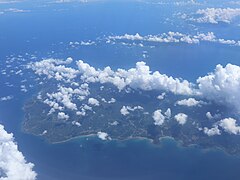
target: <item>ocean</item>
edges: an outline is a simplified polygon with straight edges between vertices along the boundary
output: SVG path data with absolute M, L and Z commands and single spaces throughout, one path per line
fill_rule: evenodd
M 13 4 L 1 5 L 0 9 L 12 7 L 27 9 L 31 12 L 21 13 L 7 13 L 0 16 L 0 58 L 1 62 L 6 61 L 6 56 L 14 55 L 36 54 L 39 60 L 48 57 L 64 58 L 72 57 L 76 60 L 83 59 L 93 66 L 101 68 L 110 65 L 113 69 L 134 67 L 137 61 L 145 61 L 153 71 L 158 70 L 174 77 L 181 77 L 194 83 L 198 76 L 203 76 L 212 71 L 218 63 L 225 65 L 229 62 L 240 66 L 240 59 L 239 47 L 232 47 L 225 45 L 210 43 L 204 43 L 191 45 L 185 44 L 164 44 L 158 45 L 154 48 L 146 47 L 128 47 L 120 45 L 108 45 L 102 42 L 95 46 L 85 46 L 77 48 L 70 48 L 68 42 L 94 40 L 110 35 L 118 35 L 139 33 L 143 35 L 156 34 L 171 31 L 190 33 L 195 33 L 191 25 L 184 24 L 183 20 L 173 17 L 174 21 L 170 23 L 164 23 L 167 18 L 180 11 L 189 11 L 190 7 L 163 6 L 151 4 L 144 4 L 137 2 L 97 2 L 81 4 L 76 3 L 66 4 L 49 4 L 39 2 L 35 3 L 30 1 L 23 4 Z M 223 180 L 236 180 L 240 175 L 240 157 L 225 154 L 223 151 L 214 149 L 204 150 L 197 147 L 183 147 L 171 139 L 164 139 L 160 145 L 153 145 L 149 140 L 137 139 L 122 141 L 102 141 L 95 137 L 89 137 L 77 138 L 67 142 L 56 144 L 49 144 L 41 138 L 25 134 L 21 130 L 21 123 L 24 118 L 23 105 L 34 93 L 35 89 L 24 95 L 19 89 L 21 77 L 7 78 L 0 76 L 0 97 L 10 95 L 15 96 L 12 100 L 0 103 L 0 123 L 4 125 L 7 131 L 14 133 L 15 139 L 18 143 L 19 149 L 23 153 L 27 160 L 36 164 L 34 169 L 38 174 L 38 180 L 175 180 L 210 180 L 214 179 Z M 239 37 L 240 28 L 223 27 L 218 29 L 210 25 L 206 27 L 201 26 L 196 28 L 205 32 L 213 31 L 220 37 L 228 39 Z M 4 83 L 10 81 L 15 87 L 5 87 Z M 143 51 L 147 51 L 148 57 L 143 57 Z M 193 9 L 197 9 L 194 5 Z

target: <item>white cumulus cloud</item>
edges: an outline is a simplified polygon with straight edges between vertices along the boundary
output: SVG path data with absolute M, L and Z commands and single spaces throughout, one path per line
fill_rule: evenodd
M 168 118 L 171 118 L 172 113 L 170 108 L 168 108 L 164 114 L 166 117 L 166 118 L 170 119 Z
M 192 106 L 197 106 L 203 103 L 201 102 L 203 101 L 199 101 L 193 98 L 188 98 L 190 99 L 184 99 L 179 101 L 178 100 L 176 104 L 178 105 L 191 107 Z
M 139 106 L 133 106 L 135 107 L 127 106 L 123 106 L 120 111 L 121 114 L 125 116 L 131 113 L 129 112 L 132 111 L 132 112 L 136 110 L 143 110 L 143 107 Z
M 213 126 L 215 127 L 208 129 L 210 128 L 205 127 L 204 129 L 204 133 L 208 135 L 208 136 L 221 135 L 221 131 L 219 130 L 218 126 Z
M 211 73 L 206 76 L 198 78 L 197 83 L 198 83 L 199 91 L 204 97 L 210 100 L 212 100 L 218 103 L 230 105 L 232 107 L 240 111 L 240 67 L 236 65 L 228 64 L 224 67 L 221 65 L 217 65 L 215 71 Z
M 47 76 L 49 78 L 54 78 L 57 80 L 56 74 L 58 74 L 65 78 L 64 82 L 71 82 L 71 84 L 79 84 L 75 82 L 78 77 L 84 84 L 75 89 L 71 88 L 59 87 L 59 91 L 48 95 L 50 100 L 64 105 L 67 109 L 77 110 L 76 104 L 74 103 L 72 97 L 78 95 L 80 100 L 84 100 L 89 94 L 89 90 L 88 83 L 99 83 L 101 84 L 110 83 L 117 87 L 120 91 L 129 87 L 134 89 L 149 90 L 156 90 L 170 92 L 181 95 L 195 96 L 198 98 L 204 98 L 211 101 L 228 106 L 237 110 L 240 112 L 240 67 L 236 65 L 228 64 L 224 67 L 221 65 L 217 65 L 215 70 L 205 76 L 197 78 L 196 83 L 191 83 L 191 82 L 163 74 L 158 71 L 152 72 L 145 62 L 137 62 L 136 67 L 128 69 L 118 69 L 115 71 L 108 67 L 103 68 L 105 69 L 97 69 L 84 62 L 81 60 L 77 61 L 77 65 L 78 69 L 71 68 L 63 66 L 72 62 L 71 58 L 64 60 L 58 60 L 50 59 L 30 64 L 29 66 L 34 70 L 36 74 Z M 193 98 L 189 98 L 176 103 L 180 105 L 194 106 L 205 103 L 202 101 L 198 101 Z M 163 99 L 165 95 L 164 93 L 157 98 Z M 212 39 L 213 38 L 204 36 L 200 38 Z M 69 72 L 65 74 L 61 74 L 62 71 Z M 112 99 L 109 103 L 116 101 Z
M 109 36 L 108 38 L 108 42 L 109 42 L 113 41 L 114 43 L 118 41 L 131 41 L 135 42 L 137 41 L 141 42 L 156 43 L 178 43 L 197 44 L 203 42 L 209 42 L 223 44 L 231 45 L 236 46 L 240 46 L 240 41 L 236 40 L 228 40 L 221 38 L 217 38 L 213 32 L 203 33 L 199 33 L 199 32 L 195 35 L 186 34 L 179 32 L 169 32 L 156 35 L 150 35 L 142 36 L 138 33 L 134 35 L 128 34 L 117 36 Z
M 63 120 L 68 120 L 69 119 L 69 115 L 68 115 L 63 112 L 59 112 L 58 115 L 58 119 Z
M 76 77 L 78 73 L 78 71 L 72 68 L 67 67 L 64 65 L 69 64 L 72 62 L 72 58 L 68 58 L 66 61 L 62 60 L 54 59 L 46 59 L 38 62 L 32 63 L 29 64 L 28 67 L 34 70 L 36 74 L 41 75 L 46 75 L 49 79 L 53 78 L 59 81 L 66 81 L 68 82 Z
M 154 120 L 154 124 L 160 126 L 164 123 L 165 119 L 165 117 L 162 113 L 162 110 L 159 109 L 155 111 L 154 112 L 152 116 Z
M 18 149 L 18 147 L 14 140 L 13 134 L 10 134 L 5 131 L 3 125 L 0 125 L 0 179 L 3 180 L 35 180 L 37 176 L 37 175 L 33 170 L 34 164 L 30 163 L 28 163 L 23 155 Z
M 5 97 L 0 97 L 0 101 L 7 101 L 13 99 L 13 96 L 3 96 Z
M 110 140 L 111 139 L 107 133 L 105 132 L 101 132 L 101 131 L 97 133 L 97 136 L 102 140 Z
M 240 17 L 240 9 L 238 8 L 208 8 L 206 9 L 201 9 L 196 12 L 197 15 L 201 15 L 200 16 L 199 18 L 192 18 L 192 20 L 201 23 L 207 23 L 218 24 L 219 22 L 230 23 L 235 19 L 233 18 Z
M 174 117 L 177 122 L 181 125 L 184 125 L 187 121 L 188 116 L 187 115 L 183 113 L 180 113 L 174 116 Z
M 99 106 L 100 104 L 98 100 L 94 98 L 89 98 L 88 100 L 88 104 L 95 106 Z
M 136 62 L 136 68 L 132 68 L 128 70 L 120 69 L 116 71 L 111 70 L 111 68 L 107 67 L 102 70 L 98 69 L 98 70 L 86 63 L 80 60 L 77 63 L 80 73 L 82 74 L 81 79 L 85 81 L 94 83 L 98 82 L 103 83 L 111 83 L 116 86 L 120 91 L 127 86 L 138 89 L 147 90 L 165 90 L 170 91 L 176 94 L 191 94 L 192 92 L 191 83 L 185 80 L 181 80 L 177 78 L 170 77 L 157 71 L 151 73 L 149 66 L 147 66 L 145 62 Z
M 219 126 L 220 126 L 227 132 L 231 134 L 237 135 L 240 134 L 240 126 L 237 125 L 237 121 L 235 119 L 231 118 L 226 118 L 222 120 L 221 120 L 219 124 Z

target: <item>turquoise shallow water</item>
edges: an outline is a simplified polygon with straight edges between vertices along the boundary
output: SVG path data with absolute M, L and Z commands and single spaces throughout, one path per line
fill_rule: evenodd
M 115 69 L 120 67 L 125 68 L 133 67 L 137 61 L 144 60 L 151 68 L 176 77 L 182 77 L 194 82 L 197 77 L 204 75 L 213 70 L 216 65 L 220 63 L 224 65 L 230 62 L 239 65 L 239 47 L 232 47 L 214 44 L 186 45 L 162 44 L 153 49 L 147 48 L 129 48 L 121 46 L 109 46 L 103 43 L 96 47 L 82 47 L 78 49 L 66 50 L 66 45 L 71 41 L 94 39 L 112 34 L 133 34 L 138 32 L 144 35 L 151 34 L 156 34 L 169 31 L 176 31 L 192 33 L 190 26 L 183 26 L 182 21 L 175 19 L 177 24 L 163 24 L 162 21 L 173 13 L 182 10 L 170 7 L 164 8 L 153 5 L 144 5 L 137 3 L 107 3 L 78 5 L 74 4 L 68 5 L 52 5 L 42 8 L 38 5 L 28 3 L 24 5 L 15 5 L 19 8 L 32 9 L 31 13 L 15 14 L 7 14 L 0 17 L 1 27 L 0 31 L 1 49 L 0 58 L 2 62 L 6 61 L 6 56 L 13 54 L 37 53 L 40 59 L 46 57 L 52 57 L 65 58 L 71 55 L 75 60 L 82 59 L 94 66 L 99 68 L 109 65 Z M 240 159 L 235 156 L 229 156 L 218 150 L 201 150 L 197 148 L 181 148 L 173 140 L 165 140 L 159 147 L 145 140 L 130 140 L 121 142 L 115 141 L 105 142 L 95 138 L 87 138 L 77 139 L 64 143 L 52 145 L 46 143 L 43 139 L 22 133 L 21 128 L 21 123 L 23 116 L 22 106 L 27 99 L 31 97 L 31 91 L 27 96 L 19 92 L 21 77 L 7 78 L 0 76 L 0 97 L 12 94 L 14 99 L 7 102 L 0 102 L 0 123 L 4 124 L 7 130 L 14 133 L 20 149 L 24 154 L 27 160 L 35 164 L 35 170 L 39 174 L 38 179 L 43 180 L 73 180 L 77 179 L 88 180 L 154 180 L 158 179 L 165 180 L 210 180 L 214 179 L 223 180 L 238 179 L 239 175 Z M 213 31 L 221 37 L 230 38 L 239 38 L 239 29 L 226 27 L 216 28 L 212 26 L 201 27 L 205 32 Z M 9 80 L 17 87 L 9 89 L 3 84 Z M 143 59 L 142 54 L 146 49 L 149 55 L 148 59 Z M 60 45 L 62 41 L 64 45 Z

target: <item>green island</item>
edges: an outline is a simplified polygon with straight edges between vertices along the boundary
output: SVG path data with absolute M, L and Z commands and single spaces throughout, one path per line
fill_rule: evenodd
M 209 136 L 203 132 L 203 127 L 210 127 L 216 119 L 209 120 L 206 116 L 206 112 L 215 110 L 222 115 L 226 115 L 230 113 L 224 106 L 220 106 L 212 102 L 208 102 L 201 106 L 189 107 L 176 105 L 175 102 L 186 97 L 170 93 L 166 93 L 167 98 L 160 100 L 155 97 L 163 92 L 155 91 L 146 91 L 130 89 L 129 91 L 119 91 L 113 86 L 107 83 L 104 87 L 104 90 L 99 90 L 103 87 L 99 84 L 93 84 L 91 88 L 90 96 L 99 100 L 113 98 L 116 100 L 114 103 L 102 102 L 97 106 L 92 107 L 92 110 L 87 112 L 85 116 L 80 116 L 71 110 L 64 110 L 71 117 L 67 120 L 60 120 L 56 113 L 49 114 L 50 107 L 42 101 L 49 90 L 54 91 L 55 84 L 47 88 L 42 90 L 42 99 L 37 98 L 37 96 L 33 96 L 31 100 L 27 101 L 24 106 L 25 118 L 22 124 L 23 131 L 27 133 L 42 137 L 49 143 L 61 143 L 75 138 L 93 135 L 97 135 L 100 131 L 107 134 L 106 140 L 124 140 L 138 138 L 145 138 L 150 140 L 157 145 L 163 137 L 171 137 L 184 146 L 196 145 L 204 149 L 215 148 L 219 148 L 230 154 L 239 154 L 240 150 L 240 145 L 239 136 L 228 134 L 223 131 L 221 135 Z M 171 117 L 165 118 L 164 122 L 160 125 L 154 124 L 153 113 L 156 109 L 161 109 L 164 113 L 169 107 L 171 110 Z M 184 113 L 188 115 L 187 123 L 181 125 L 175 120 L 174 115 L 179 113 Z M 142 107 L 128 112 L 130 114 L 124 115 L 119 112 L 123 106 L 130 107 Z M 78 107 L 88 103 L 87 99 L 75 102 Z

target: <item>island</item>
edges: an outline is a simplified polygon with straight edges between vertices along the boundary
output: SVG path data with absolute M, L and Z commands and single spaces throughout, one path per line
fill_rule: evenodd
M 78 137 L 91 136 L 98 136 L 104 140 L 124 140 L 138 138 L 145 138 L 151 140 L 154 144 L 159 144 L 164 137 L 171 137 L 183 146 L 195 145 L 204 149 L 215 148 L 219 148 L 230 154 L 240 154 L 240 141 L 239 136 L 225 132 L 220 126 L 221 134 L 210 134 L 211 126 L 219 120 L 217 116 L 221 117 L 231 115 L 231 111 L 224 106 L 216 104 L 207 100 L 199 100 L 200 104 L 193 106 L 184 106 L 179 103 L 179 99 L 186 99 L 186 96 L 157 90 L 145 91 L 128 87 L 121 91 L 111 84 L 104 84 L 96 83 L 88 85 L 89 97 L 80 99 L 78 93 L 74 94 L 71 98 L 77 108 L 85 111 L 74 110 L 65 108 L 63 113 L 60 107 L 54 108 L 59 110 L 52 110 L 54 105 L 48 102 L 54 97 L 54 93 L 64 87 L 59 87 L 58 82 L 53 81 L 47 85 L 40 92 L 25 103 L 24 107 L 25 117 L 22 126 L 23 131 L 43 138 L 50 143 L 61 143 Z M 209 113 L 215 114 L 215 117 Z M 180 115 L 187 115 L 185 117 Z

